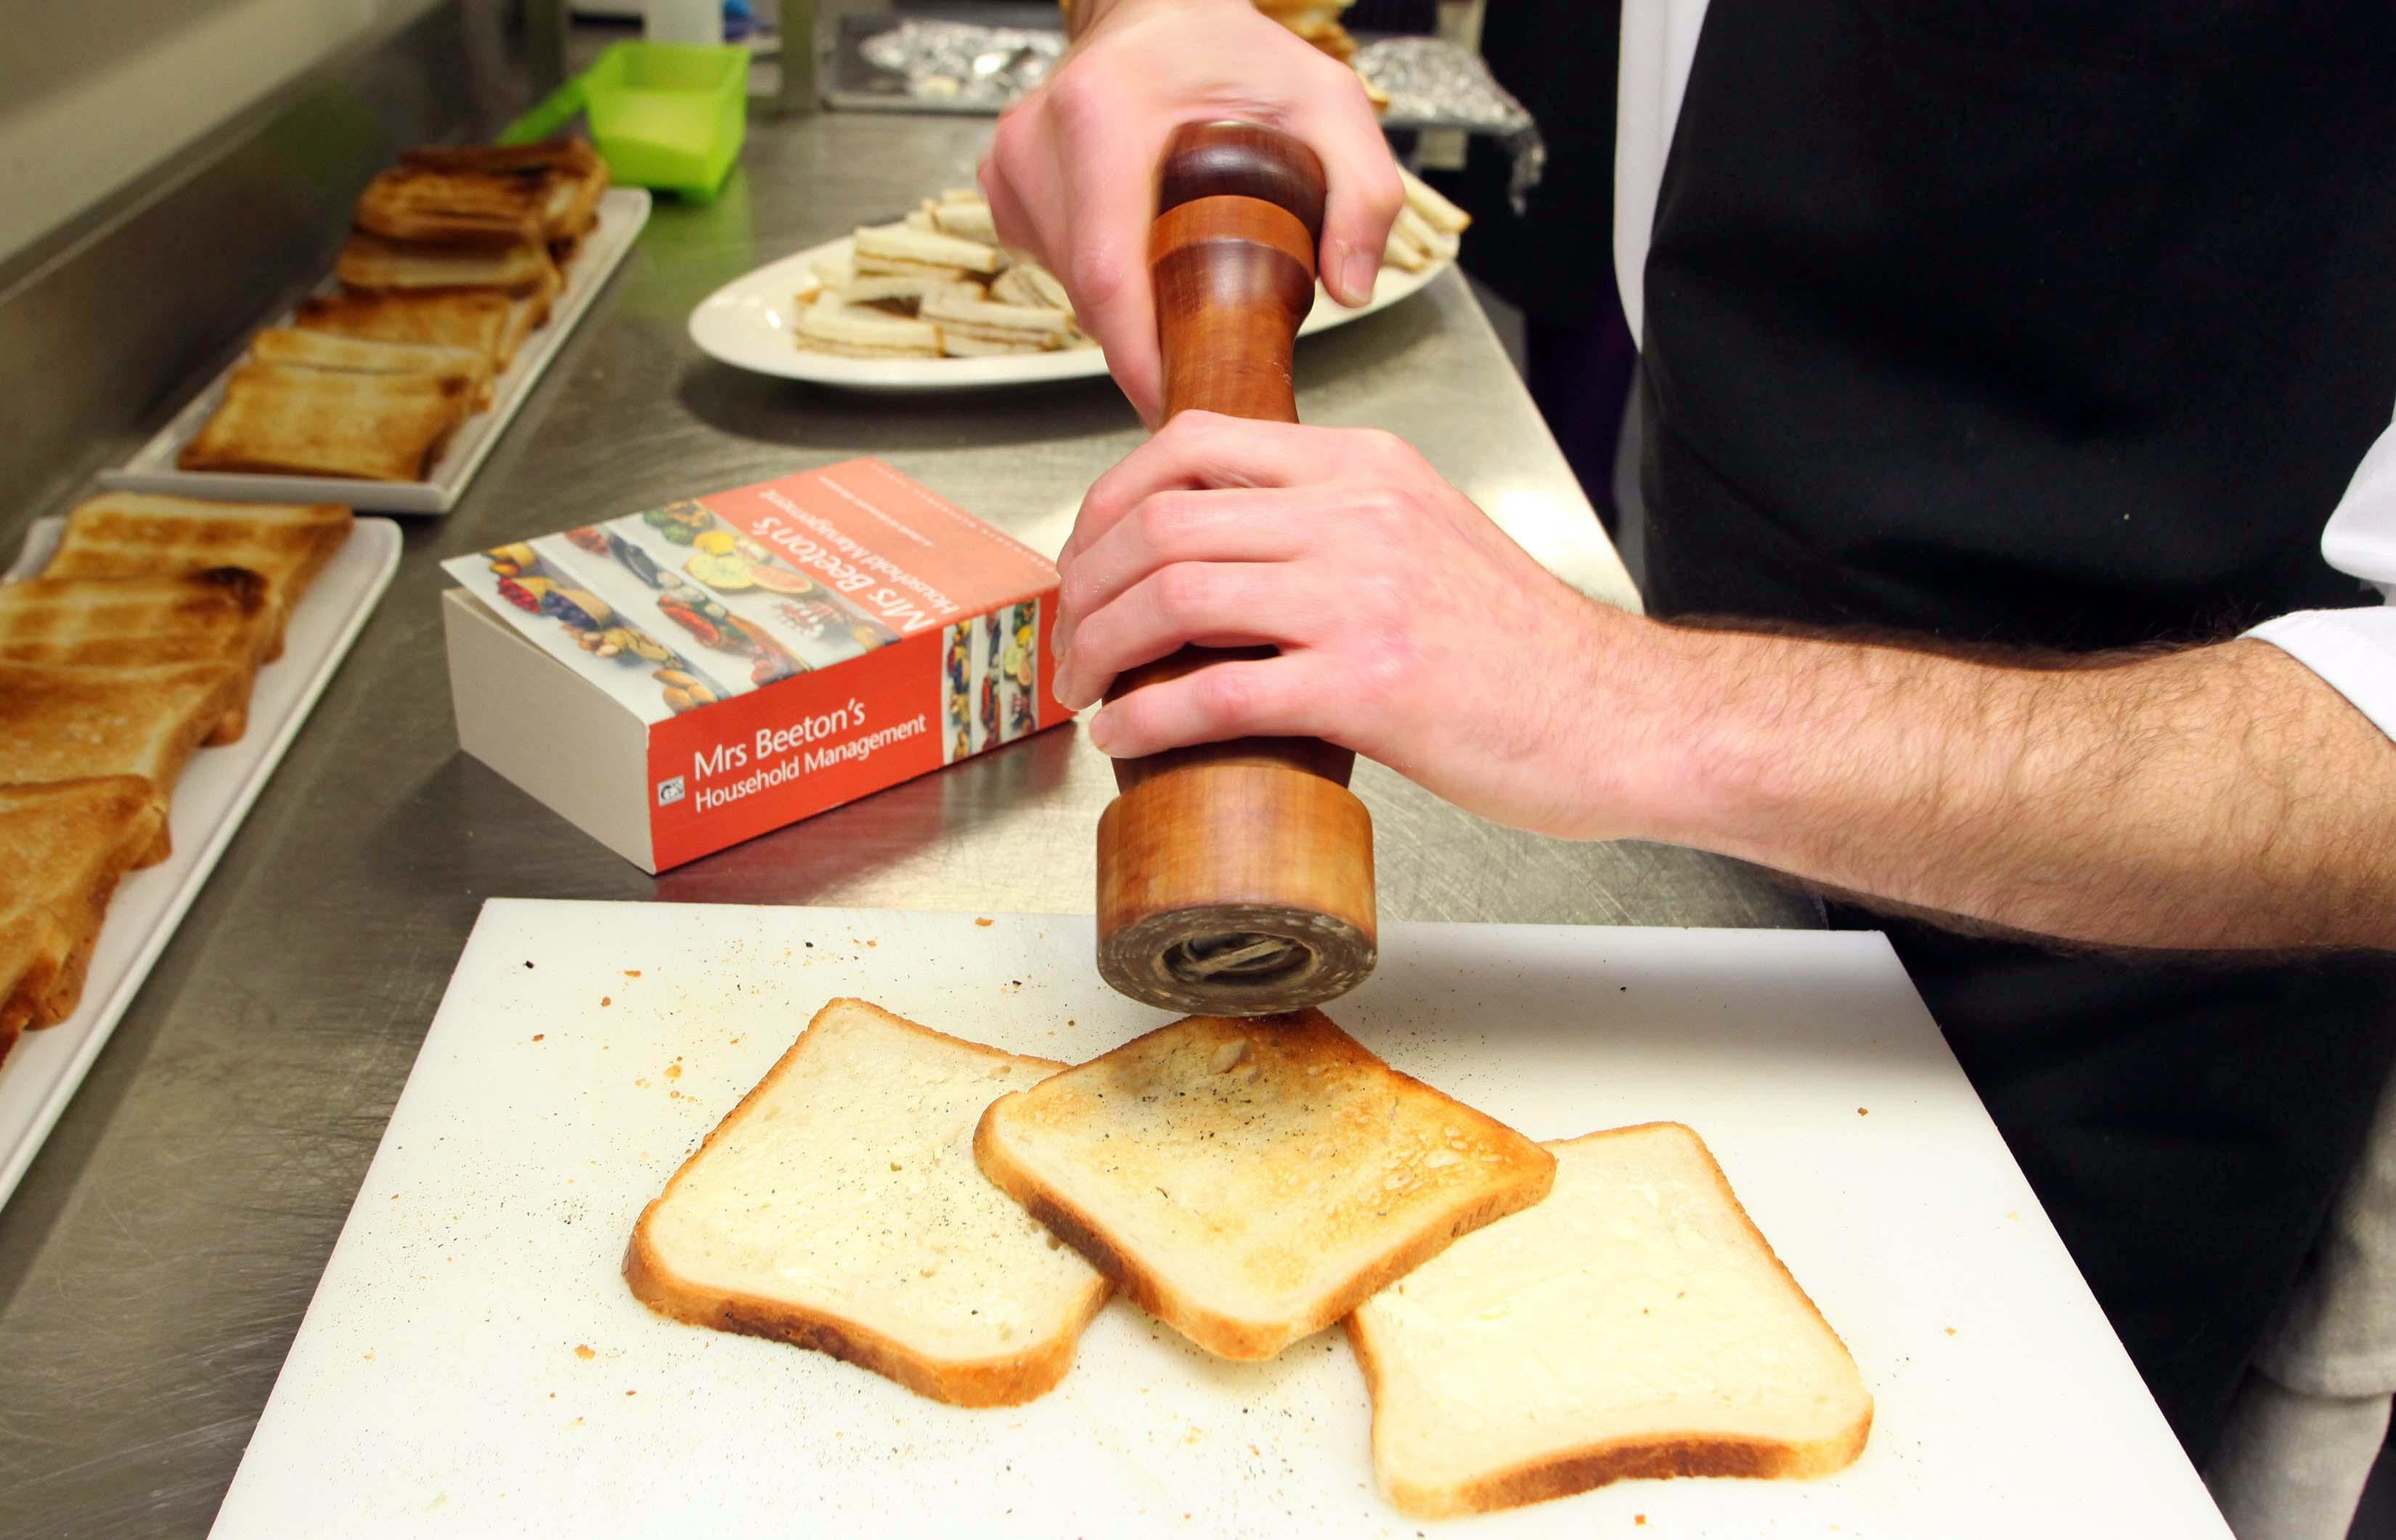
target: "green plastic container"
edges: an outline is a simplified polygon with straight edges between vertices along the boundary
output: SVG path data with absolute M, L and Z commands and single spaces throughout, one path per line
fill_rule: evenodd
M 588 72 L 568 82 L 499 137 L 502 143 L 526 142 L 553 133 L 579 112 L 587 115 L 593 141 L 617 182 L 671 192 L 699 202 L 711 201 L 723 185 L 745 139 L 749 51 L 743 47 L 628 42 L 611 45 Z

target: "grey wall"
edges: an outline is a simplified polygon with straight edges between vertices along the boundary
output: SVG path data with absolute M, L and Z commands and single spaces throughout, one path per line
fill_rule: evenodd
M 0 264 L 30 246 L 310 69 L 376 35 L 394 31 L 432 9 L 441 0 L 7 0 L 0 4 Z

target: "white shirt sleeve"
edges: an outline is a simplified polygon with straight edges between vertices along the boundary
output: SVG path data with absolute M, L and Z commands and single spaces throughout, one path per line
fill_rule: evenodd
M 1614 225 L 1615 271 L 1624 311 L 1634 342 L 1644 347 L 1644 269 L 1657 210 L 1661 177 L 1707 8 L 1707 0 L 1622 0 L 1618 68 Z
M 2283 615 L 2245 633 L 2279 646 L 2315 671 L 2384 731 L 2396 737 L 2396 426 L 2373 445 L 2323 532 L 2322 550 L 2332 566 L 2378 589 L 2384 604 Z M 1613 243 L 1617 281 L 1632 338 L 1644 347 L 1644 270 L 1657 212 L 1662 174 L 1707 9 L 1707 0 L 1623 0 L 1619 59 Z
M 2396 737 L 2396 427 L 2389 428 L 2369 450 L 2324 529 L 2321 550 L 2331 565 L 2378 590 L 2383 603 L 2349 608 L 2302 611 L 2282 616 L 2255 628 L 2245 635 L 2275 644 L 2312 670 L 2384 731 Z

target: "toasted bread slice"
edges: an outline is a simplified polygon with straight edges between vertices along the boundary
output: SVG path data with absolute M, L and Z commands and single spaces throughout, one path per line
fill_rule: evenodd
M 572 141 L 581 157 L 565 162 L 551 170 L 549 197 L 545 206 L 546 235 L 554 252 L 561 246 L 570 247 L 596 226 L 599 202 L 610 186 L 610 176 L 604 161 L 587 144 Z
M 352 219 L 359 230 L 397 242 L 450 245 L 501 246 L 546 240 L 550 186 L 545 169 L 512 171 L 436 167 L 403 164 L 379 172 L 359 194 Z
M 969 1145 L 975 1122 L 995 1094 L 1033 1084 L 1063 1067 L 945 1036 L 857 1000 L 834 999 L 680 1169 L 638 1220 L 624 1265 L 632 1292 L 658 1311 L 689 1322 L 787 1341 L 858 1363 L 929 1398 L 966 1406 L 1013 1405 L 1046 1392 L 1070 1368 L 1080 1331 L 1109 1296 L 1107 1281 L 1005 1197 L 976 1170 Z
M 71 511 L 60 546 L 42 575 L 52 578 L 174 575 L 230 566 L 247 569 L 265 578 L 275 614 L 274 634 L 267 657 L 278 656 L 288 617 L 319 572 L 349 537 L 355 519 L 348 507 L 337 504 L 220 503 L 163 495 L 117 492 L 88 498 Z
M 1337 1321 L 1382 1286 L 1443 1250 L 1458 1236 L 1540 1200 L 1553 1180 L 1554 1158 L 1507 1126 L 1387 1066 L 1316 1010 L 1281 1016 L 1185 1018 L 991 1106 L 978 1128 L 974 1150 L 984 1173 L 1120 1284 L 1131 1298 L 1208 1350 L 1231 1359 L 1262 1360 Z
M 374 374 L 406 374 L 456 375 L 467 382 L 477 405 L 488 401 L 495 362 L 486 350 L 449 345 L 403 342 L 358 338 L 296 327 L 270 327 L 252 336 L 246 356 L 254 362 Z
M 502 339 L 509 325 L 512 307 L 507 295 L 478 290 L 429 290 L 376 294 L 348 293 L 305 299 L 295 312 L 294 326 L 309 331 L 382 341 L 453 346 L 481 352 L 499 367 Z
M 491 289 L 513 295 L 536 290 L 555 277 L 545 243 L 536 238 L 509 245 L 483 246 L 447 246 L 390 241 L 363 231 L 350 236 L 336 259 L 335 274 L 345 287 L 367 292 L 454 289 Z
M 247 362 L 233 370 L 222 403 L 177 457 L 181 470 L 320 475 L 392 482 L 416 481 L 473 405 L 475 391 L 466 377 L 451 374 L 370 373 Z
M 0 661 L 126 668 L 171 663 L 216 663 L 241 670 L 243 703 L 219 723 L 208 742 L 231 743 L 246 729 L 248 687 L 273 644 L 276 617 L 266 578 L 246 569 L 227 567 L 169 576 L 109 578 L 39 578 L 0 585 Z
M 1348 1328 L 1372 1392 L 1374 1460 L 1382 1490 L 1406 1513 L 1428 1517 L 1480 1512 L 1562 1496 L 1623 1479 L 1682 1476 L 1809 1477 L 1842 1469 L 1862 1452 L 1873 1407 L 1849 1352 L 1751 1223 L 1701 1139 L 1679 1123 L 1650 1123 L 1551 1144 L 1559 1170 L 1547 1200 L 1469 1236 L 1360 1306 Z
M 611 181 L 606 163 L 586 140 L 564 139 L 517 146 L 468 145 L 419 147 L 402 153 L 402 166 L 440 171 L 494 173 L 545 173 L 544 235 L 553 246 L 576 240 L 594 223 L 596 206 Z
M 512 362 L 517 352 L 531 333 L 546 324 L 552 312 L 554 300 L 563 288 L 562 276 L 552 265 L 544 283 L 512 299 L 508 323 L 501 335 L 498 363 L 502 369 Z
M 451 171 L 512 172 L 566 170 L 580 175 L 606 176 L 605 163 L 586 139 L 556 139 L 515 145 L 467 144 L 416 146 L 402 151 L 398 159 L 403 166 Z
M 79 1001 L 87 965 L 107 906 L 121 877 L 164 839 L 163 811 L 149 783 L 136 777 L 110 777 L 28 786 L 0 786 L 0 869 L 10 875 L 0 886 L 0 1058 L 4 1060 L 21 1029 L 52 1025 L 71 1016 Z
M 0 663 L 0 786 L 36 784 L 102 777 L 137 776 L 150 784 L 162 816 L 157 843 L 140 864 L 148 865 L 169 855 L 163 818 L 174 786 L 190 757 L 246 699 L 246 679 L 239 667 L 205 663 L 115 668 Z

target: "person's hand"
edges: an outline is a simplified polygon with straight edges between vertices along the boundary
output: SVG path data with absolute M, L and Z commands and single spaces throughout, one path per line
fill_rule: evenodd
M 1628 832 L 1624 783 L 1644 736 L 1629 716 L 1643 691 L 1623 683 L 1618 650 L 1647 624 L 1589 601 L 1544 570 L 1404 443 L 1384 432 L 1296 426 L 1185 411 L 1093 485 L 1059 561 L 1063 580 L 1057 632 L 1057 697 L 1076 710 L 1099 700 L 1117 674 L 1184 646 L 1276 646 L 1274 657 L 1220 661 L 1180 679 L 1146 684 L 1108 704 L 1089 724 L 1094 742 L 1111 756 L 1135 757 L 1182 745 L 1245 736 L 1312 736 L 1354 749 L 1483 816 L 1551 833 L 1583 836 Z
M 1390 228 L 1404 202 L 1403 188 L 1378 124 L 1357 75 L 1241 0 L 1117 0 L 1076 43 L 1048 79 L 1003 115 L 979 176 L 1003 243 L 1032 255 L 1059 276 L 1084 327 L 1101 344 L 1113 376 L 1145 420 L 1153 425 L 1162 411 L 1162 375 L 1147 255 L 1160 158 L 1172 131 L 1188 123 L 1236 118 L 1283 129 L 1311 146 L 1322 162 L 1328 188 L 1319 262 L 1325 287 L 1341 302 L 1358 306 L 1369 300 Z

